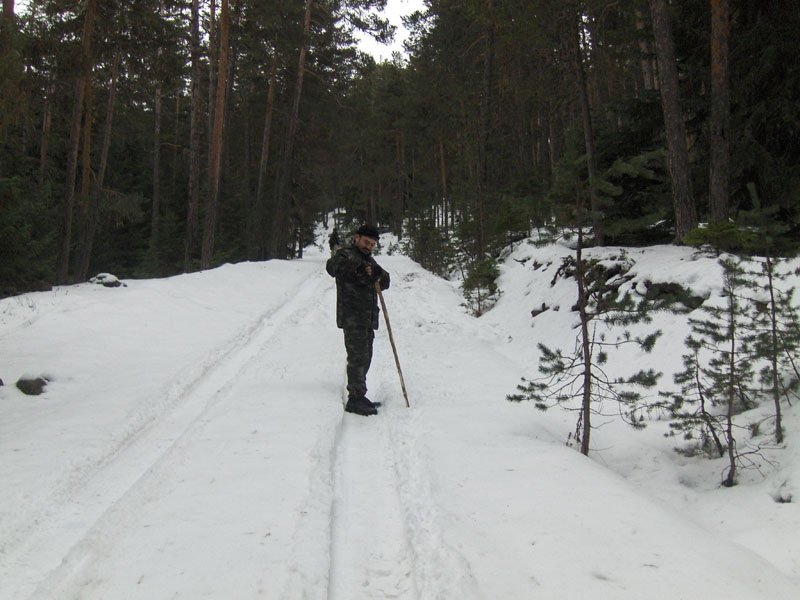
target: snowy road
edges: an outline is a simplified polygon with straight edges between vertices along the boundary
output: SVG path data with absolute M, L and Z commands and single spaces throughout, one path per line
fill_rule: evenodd
M 366 419 L 342 413 L 344 382 L 340 332 L 330 325 L 335 289 L 320 260 L 292 263 L 290 277 L 281 277 L 281 290 L 254 320 L 242 323 L 236 336 L 190 359 L 172 381 L 162 382 L 161 398 L 134 397 L 135 404 L 96 450 L 77 461 L 65 459 L 58 475 L 39 498 L 21 505 L 38 492 L 18 496 L 20 513 L 4 515 L 2 580 L 15 585 L 3 589 L 3 598 L 159 598 L 163 597 L 224 598 L 417 598 L 426 584 L 414 570 L 409 531 L 426 516 L 406 514 L 428 499 L 414 498 L 412 506 L 402 506 L 401 478 L 417 477 L 408 463 L 401 467 L 394 449 L 390 421 L 403 425 L 409 414 L 386 389 L 396 386 L 387 356 L 376 359 L 370 378 L 378 398 L 388 404 L 379 418 Z
M 530 357 L 514 358 L 507 331 L 464 315 L 457 289 L 403 257 L 378 257 L 394 278 L 387 300 L 413 408 L 405 408 L 384 327 L 378 332 L 369 396 L 385 405 L 378 416 L 365 418 L 343 413 L 345 351 L 333 318 L 335 291 L 321 252 L 311 252 L 303 261 L 237 265 L 168 280 L 131 282 L 129 288 L 110 290 L 86 285 L 0 304 L 0 346 L 7 369 L 18 372 L 47 371 L 54 379 L 43 396 L 31 398 L 1 387 L 0 460 L 0 599 L 199 599 L 359 600 L 394 598 L 406 600 L 565 598 L 624 598 L 659 597 L 793 598 L 800 587 L 796 563 L 776 567 L 751 551 L 693 523 L 608 470 L 563 445 L 559 415 L 544 421 L 538 412 L 504 402 Z
M 352 600 L 364 598 L 417 598 L 414 588 L 409 542 L 406 532 L 396 474 L 393 470 L 393 457 L 384 437 L 374 423 L 367 423 L 348 416 L 336 450 L 330 574 L 330 600 Z M 350 539 L 360 539 L 360 545 L 352 546 Z
M 335 366 L 318 371 L 325 363 L 287 350 L 320 347 L 313 333 L 314 312 L 320 313 L 320 299 L 331 289 L 326 275 L 306 269 L 283 296 L 224 346 L 213 350 L 187 369 L 199 375 L 186 381 L 176 381 L 168 388 L 177 391 L 162 414 L 154 415 L 138 429 L 126 430 L 124 443 L 111 445 L 108 454 L 94 460 L 95 470 L 82 472 L 83 486 L 68 485 L 70 493 L 46 510 L 48 523 L 43 528 L 39 510 L 35 521 L 26 524 L 25 552 L 15 564 L 37 564 L 37 555 L 54 553 L 51 527 L 71 521 L 70 548 L 64 553 L 60 564 L 36 587 L 33 597 L 50 598 L 61 597 L 102 598 L 129 597 L 154 598 L 165 594 L 171 580 L 192 596 L 220 597 L 236 590 L 259 589 L 268 575 L 261 566 L 282 557 L 270 557 L 270 538 L 291 537 L 291 523 L 271 521 L 270 517 L 284 514 L 273 509 L 284 503 L 289 510 L 300 503 L 304 490 L 281 485 L 273 477 L 259 477 L 276 461 L 283 468 L 303 469 L 307 464 L 300 443 L 312 446 L 324 429 L 341 418 L 334 391 L 329 392 L 328 419 L 320 421 L 319 404 L 301 394 L 317 387 L 309 382 L 307 387 L 290 383 L 307 378 L 309 358 L 323 383 L 335 377 Z M 289 418 L 305 436 L 282 431 Z M 259 515 L 250 511 L 259 505 L 269 509 Z M 301 346 L 292 341 L 307 333 Z M 223 578 L 219 577 L 220 565 L 225 565 Z M 244 555 L 239 551 L 240 545 L 249 548 Z

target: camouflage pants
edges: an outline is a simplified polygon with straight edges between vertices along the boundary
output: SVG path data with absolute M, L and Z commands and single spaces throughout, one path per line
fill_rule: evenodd
M 350 397 L 360 398 L 365 396 L 367 391 L 366 378 L 371 362 L 373 349 L 374 331 L 370 328 L 347 328 L 343 329 L 345 345 L 347 356 L 347 390 Z

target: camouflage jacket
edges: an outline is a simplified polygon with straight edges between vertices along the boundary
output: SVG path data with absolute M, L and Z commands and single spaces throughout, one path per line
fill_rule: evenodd
M 336 279 L 337 293 L 337 307 L 336 314 L 338 328 L 363 327 L 378 328 L 379 318 L 379 310 L 374 282 L 380 277 L 380 286 L 383 291 L 390 286 L 390 275 L 379 266 L 371 255 L 364 254 L 354 244 L 339 249 L 326 263 L 326 272 Z M 372 265 L 373 275 L 368 277 L 366 270 L 367 265 Z

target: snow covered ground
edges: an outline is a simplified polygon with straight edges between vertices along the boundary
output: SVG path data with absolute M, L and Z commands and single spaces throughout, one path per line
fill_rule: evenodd
M 328 252 L 311 247 L 303 260 L 240 264 L 161 280 L 128 281 L 120 289 L 84 284 L 0 300 L 0 461 L 0 599 L 330 599 L 464 600 L 702 598 L 790 600 L 800 597 L 799 418 L 796 408 L 786 408 L 786 446 L 766 452 L 760 468 L 743 471 L 737 488 L 719 487 L 724 463 L 678 455 L 662 421 L 636 432 L 611 417 L 596 423 L 590 459 L 565 444 L 575 413 L 506 402 L 522 375 L 536 375 L 537 341 L 569 349 L 574 338 L 574 290 L 565 282 L 549 286 L 564 247 L 537 248 L 522 243 L 504 265 L 500 283 L 504 293 L 496 308 L 478 320 L 465 314 L 457 285 L 433 276 L 402 255 L 377 257 L 394 282 L 386 297 L 412 407 L 405 407 L 384 326 L 378 332 L 369 383 L 371 399 L 385 403 L 379 415 L 367 418 L 343 413 L 345 350 L 334 320 L 335 287 L 323 269 Z M 714 260 L 694 257 L 691 250 L 663 247 L 629 251 L 640 280 L 679 281 L 707 296 L 720 288 Z M 685 317 L 663 314 L 653 324 L 666 332 L 653 355 L 622 354 L 613 364 L 656 365 L 669 389 L 687 331 Z M 25 396 L 12 385 L 25 374 L 52 379 L 41 396 Z M 530 317 L 542 303 L 561 309 Z M 768 406 L 742 419 L 768 414 Z

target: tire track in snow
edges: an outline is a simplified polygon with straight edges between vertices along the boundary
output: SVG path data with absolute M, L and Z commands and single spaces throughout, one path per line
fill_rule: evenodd
M 292 545 L 287 561 L 288 574 L 284 589 L 280 596 L 280 600 L 305 600 L 326 598 L 329 585 L 330 551 L 332 540 L 332 528 L 334 493 L 334 479 L 335 457 L 340 446 L 344 421 L 342 417 L 335 426 L 319 437 L 315 447 L 311 453 L 311 459 L 315 467 L 311 474 L 305 502 L 297 508 L 299 517 L 296 528 L 292 536 Z
M 163 393 L 156 398 L 146 402 L 132 417 L 122 433 L 98 455 L 84 459 L 69 466 L 66 473 L 59 483 L 50 490 L 47 496 L 32 499 L 26 510 L 28 518 L 25 526 L 0 524 L 0 555 L 10 555 L 17 544 L 29 537 L 50 517 L 54 510 L 69 502 L 87 486 L 95 476 L 114 461 L 162 418 L 171 412 L 193 408 L 181 406 L 203 387 L 222 386 L 227 380 L 216 381 L 225 364 L 233 362 L 250 348 L 254 339 L 277 320 L 289 300 L 302 288 L 309 285 L 308 280 L 302 280 L 299 284 L 286 292 L 278 303 L 259 315 L 225 344 L 208 352 L 201 361 L 190 367 L 175 380 L 166 384 Z M 0 576 L 3 567 L 0 563 Z
M 416 600 L 478 600 L 484 598 L 469 562 L 449 541 L 447 513 L 435 491 L 434 470 L 430 464 L 431 451 L 426 441 L 430 436 L 424 398 L 415 393 L 415 373 L 424 373 L 429 366 L 428 349 L 425 337 L 418 335 L 419 327 L 425 331 L 432 330 L 439 336 L 449 336 L 453 333 L 445 324 L 450 322 L 450 316 L 436 313 L 437 309 L 445 310 L 434 299 L 433 290 L 435 286 L 449 286 L 431 274 L 414 270 L 397 273 L 393 280 L 392 320 L 400 348 L 406 382 L 411 384 L 409 390 L 411 409 L 405 407 L 394 361 L 385 330 L 378 333 L 379 343 L 375 399 L 383 402 L 386 407 L 384 418 L 378 422 L 382 443 L 389 449 L 393 474 L 410 554 L 408 559 L 412 569 Z
M 366 419 L 346 414 L 334 462 L 334 495 L 332 511 L 328 600 L 352 600 L 390 598 L 414 600 L 418 597 L 412 571 L 411 552 L 399 493 L 393 454 L 380 421 L 390 417 L 384 414 Z
M 46 531 L 52 523 L 61 521 L 57 509 L 74 510 L 76 496 L 91 498 L 92 492 L 112 487 L 116 492 L 96 514 L 90 517 L 82 533 L 62 559 L 61 564 L 39 583 L 31 598 L 51 598 L 79 594 L 81 575 L 90 570 L 94 561 L 101 560 L 105 550 L 113 545 L 113 540 L 138 514 L 138 510 L 147 499 L 157 496 L 159 486 L 169 477 L 168 465 L 171 458 L 198 427 L 202 426 L 206 415 L 229 396 L 226 392 L 230 383 L 238 379 L 269 344 L 285 327 L 294 325 L 317 308 L 321 290 L 330 286 L 324 273 L 318 270 L 313 277 L 302 278 L 300 283 L 286 292 L 282 302 L 263 313 L 222 348 L 211 352 L 189 375 L 170 385 L 166 396 L 156 409 L 130 427 L 125 438 L 105 455 L 60 487 L 57 494 L 57 504 L 45 515 L 41 515 L 23 531 L 17 531 L 17 536 L 32 534 L 26 546 L 48 543 Z
M 424 443 L 424 408 L 397 408 L 381 425 L 381 436 L 392 452 L 392 464 L 410 552 L 409 560 L 413 569 L 417 600 L 478 600 L 483 598 L 469 563 L 460 552 L 449 544 L 446 537 L 446 523 L 431 487 L 431 471 L 426 465 L 426 458 L 430 453 Z
M 409 554 L 407 560 L 413 575 L 413 597 L 417 600 L 477 600 L 484 598 L 468 560 L 448 540 L 447 513 L 434 491 L 433 469 L 429 463 L 430 450 L 425 441 L 429 435 L 424 398 L 414 398 L 414 370 L 425 371 L 422 367 L 426 354 L 413 352 L 416 335 L 400 340 L 405 378 L 411 385 L 409 389 L 411 408 L 406 408 L 386 330 L 382 328 L 376 337 L 377 351 L 373 377 L 374 399 L 384 402 L 384 409 L 377 422 L 381 443 L 390 458 L 387 465 L 392 471 L 391 477 L 396 493 Z M 430 314 L 429 308 L 437 306 L 428 297 L 428 282 L 416 272 L 398 272 L 394 278 L 393 320 L 396 335 L 403 332 L 403 324 L 416 324 L 412 331 L 419 326 L 423 315 Z M 427 327 L 439 324 L 434 314 L 422 323 Z M 446 335 L 450 332 L 443 328 L 442 333 Z
M 369 377 L 374 399 L 384 403 L 379 415 L 366 418 L 346 414 L 332 444 L 331 457 L 325 467 L 332 483 L 325 489 L 332 502 L 329 512 L 330 524 L 330 560 L 327 597 L 317 587 L 305 589 L 305 594 L 284 595 L 285 600 L 300 598 L 326 598 L 330 600 L 356 600 L 394 598 L 405 600 L 478 600 L 483 598 L 469 563 L 458 550 L 448 544 L 445 517 L 431 488 L 431 471 L 427 463 L 428 449 L 425 445 L 424 408 L 404 405 L 391 352 L 385 339 L 377 340 L 376 358 Z

